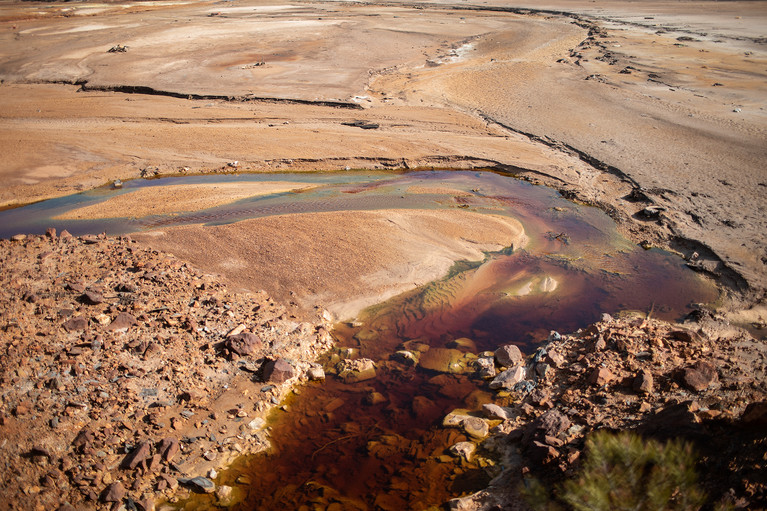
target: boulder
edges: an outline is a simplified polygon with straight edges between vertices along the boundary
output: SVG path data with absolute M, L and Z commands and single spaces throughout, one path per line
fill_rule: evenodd
M 179 484 L 190 489 L 192 491 L 196 493 L 202 493 L 209 494 L 214 492 L 216 488 L 215 483 L 206 477 L 199 476 L 192 478 L 182 478 L 178 479 Z
M 601 386 L 609 384 L 614 378 L 612 372 L 608 369 L 604 367 L 598 367 L 593 370 L 588 378 L 588 382 L 594 385 Z
M 510 418 L 507 410 L 495 404 L 491 403 L 487 403 L 482 405 L 483 412 L 488 419 L 499 420 L 505 420 Z
M 462 428 L 466 434 L 475 439 L 484 439 L 489 433 L 489 427 L 486 421 L 480 418 L 474 417 L 468 417 L 463 420 L 461 424 Z
M 348 359 L 343 360 L 337 365 L 338 376 L 346 382 L 349 383 L 355 383 L 372 379 L 376 377 L 376 371 L 375 364 L 372 359 L 363 358 L 354 360 Z
M 123 460 L 121 464 L 121 468 L 130 470 L 134 469 L 140 465 L 149 457 L 150 451 L 150 445 L 148 441 L 145 441 L 138 444 Z
M 496 360 L 500 366 L 507 367 L 512 367 L 522 363 L 524 359 L 524 356 L 516 345 L 505 345 L 497 349 L 494 354 Z
M 120 481 L 115 482 L 107 486 L 101 494 L 100 498 L 102 502 L 107 503 L 121 502 L 125 495 L 126 491 L 124 487 Z
M 636 375 L 633 381 L 633 390 L 638 393 L 647 394 L 652 393 L 653 389 L 654 382 L 653 377 L 651 372 L 645 369 L 643 369 Z
M 691 367 L 686 368 L 681 371 L 681 382 L 689 389 L 698 392 L 705 390 L 712 384 L 719 380 L 716 369 L 712 364 L 704 361 L 698 361 Z
M 247 356 L 252 355 L 263 346 L 263 343 L 259 336 L 255 334 L 246 332 L 228 336 L 223 346 L 230 351 L 240 356 Z
M 124 331 L 128 329 L 133 326 L 137 326 L 138 322 L 136 318 L 129 313 L 125 312 L 120 312 L 115 318 L 105 329 L 111 331 Z
M 499 374 L 490 382 L 489 387 L 492 389 L 511 389 L 518 383 L 525 379 L 526 375 L 526 369 L 522 366 L 518 366 L 505 370 Z
M 284 358 L 278 358 L 275 360 L 269 360 L 264 364 L 263 371 L 263 379 L 265 382 L 278 383 L 282 383 L 295 376 L 295 371 L 291 365 Z
M 449 373 L 461 373 L 466 372 L 466 366 L 462 362 L 464 357 L 464 353 L 456 349 L 433 348 L 421 354 L 419 361 L 420 367 L 430 370 Z
M 471 459 L 476 450 L 476 445 L 471 442 L 458 442 L 450 447 L 449 450 L 450 454 L 457 457 L 461 457 L 467 460 L 467 461 L 471 461 Z

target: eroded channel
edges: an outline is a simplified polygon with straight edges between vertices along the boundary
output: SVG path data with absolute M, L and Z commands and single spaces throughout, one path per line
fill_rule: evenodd
M 483 487 L 502 470 L 493 456 L 481 449 L 469 459 L 449 453 L 457 442 L 480 442 L 463 430 L 442 425 L 446 416 L 457 409 L 477 415 L 483 403 L 510 404 L 514 393 L 492 391 L 477 370 L 477 359 L 510 342 L 531 355 L 553 330 L 571 332 L 598 319 L 601 314 L 631 310 L 671 320 L 680 318 L 696 304 L 716 301 L 716 287 L 685 267 L 681 258 L 659 250 L 643 250 L 620 236 L 611 220 L 600 211 L 564 200 L 553 191 L 490 172 L 422 172 L 200 177 L 127 183 L 122 190 L 100 190 L 1 213 L 13 230 L 35 232 L 52 225 L 76 234 L 105 231 L 114 234 L 184 223 L 216 224 L 280 214 L 369 209 L 461 209 L 516 218 L 523 224 L 530 242 L 487 255 L 483 261 L 459 261 L 445 277 L 367 309 L 355 321 L 338 323 L 333 333 L 338 346 L 322 360 L 328 379 L 302 387 L 270 417 L 272 450 L 244 458 L 218 476 L 216 483 L 234 488 L 225 501 L 214 495 L 203 495 L 177 504 L 180 508 L 293 509 L 427 509 Z M 185 183 L 299 180 L 314 184 L 303 190 L 249 198 L 198 212 L 128 218 L 105 218 L 90 220 L 54 220 L 65 212 L 143 187 Z M 537 377 L 530 374 L 520 390 L 530 390 Z

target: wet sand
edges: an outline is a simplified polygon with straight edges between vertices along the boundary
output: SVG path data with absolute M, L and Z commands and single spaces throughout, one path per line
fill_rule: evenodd
M 287 215 L 250 220 L 222 226 L 186 226 L 134 235 L 143 244 L 174 254 L 198 266 L 227 276 L 230 282 L 248 289 L 263 289 L 280 301 L 295 301 L 306 309 L 321 304 L 339 319 L 351 319 L 365 307 L 443 276 L 456 260 L 482 260 L 486 251 L 498 250 L 510 246 L 521 247 L 527 242 L 522 226 L 514 219 L 457 210 L 385 210 Z
M 60 219 L 93 219 L 127 217 L 140 217 L 206 209 L 231 203 L 245 198 L 307 189 L 315 185 L 308 183 L 268 182 L 258 183 L 234 183 L 175 185 L 136 189 L 92 205 L 74 209 L 56 217 Z

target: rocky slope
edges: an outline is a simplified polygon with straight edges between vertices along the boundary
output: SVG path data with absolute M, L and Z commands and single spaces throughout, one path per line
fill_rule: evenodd
M 73 237 L 51 231 L 45 236 L 16 236 L 13 241 L 1 239 L 0 333 L 2 397 L 0 408 L 0 435 L 3 453 L 0 488 L 4 509 L 108 509 L 138 503 L 143 510 L 153 509 L 155 497 L 172 496 L 179 485 L 200 483 L 186 479 L 204 475 L 245 451 L 257 451 L 265 445 L 265 414 L 280 402 L 293 382 L 323 375 L 311 361 L 331 343 L 321 311 L 311 322 L 299 321 L 288 306 L 277 304 L 263 293 L 247 294 L 229 292 L 215 277 L 202 274 L 173 257 L 138 247 L 129 238 Z

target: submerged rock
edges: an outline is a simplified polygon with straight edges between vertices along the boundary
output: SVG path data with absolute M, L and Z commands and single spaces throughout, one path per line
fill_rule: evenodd
M 420 355 L 419 364 L 423 368 L 441 372 L 457 374 L 463 373 L 468 371 L 464 353 L 458 349 L 432 348 Z
M 346 382 L 349 383 L 354 383 L 368 380 L 376 377 L 376 371 L 375 364 L 372 359 L 363 358 L 354 360 L 346 359 L 341 361 L 337 366 L 338 376 Z

